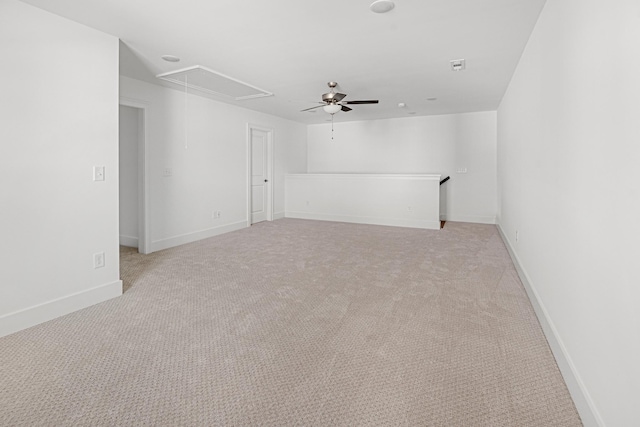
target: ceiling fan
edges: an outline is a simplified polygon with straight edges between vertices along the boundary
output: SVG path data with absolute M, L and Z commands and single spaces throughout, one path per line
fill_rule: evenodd
M 338 84 L 337 82 L 328 82 L 327 84 L 331 91 L 322 95 L 322 102 L 318 102 L 322 105 L 320 105 L 302 110 L 302 112 L 311 110 L 322 107 L 324 111 L 332 115 L 340 111 L 347 112 L 353 110 L 346 105 L 365 104 L 377 104 L 379 100 L 370 100 L 342 101 L 348 95 L 340 93 L 336 93 L 335 89 Z

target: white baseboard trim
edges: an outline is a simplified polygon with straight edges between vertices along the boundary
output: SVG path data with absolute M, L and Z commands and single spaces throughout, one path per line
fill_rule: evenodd
M 0 337 L 5 336 L 56 318 L 116 297 L 122 295 L 122 281 L 118 280 L 111 283 L 101 285 L 87 290 L 72 294 L 1 316 L 0 317 Z
M 119 245 L 127 247 L 138 248 L 138 238 L 136 237 L 119 235 Z
M 212 237 L 222 234 L 242 229 L 247 227 L 247 223 L 244 219 L 243 221 L 224 225 L 191 233 L 181 235 L 159 240 L 153 241 L 151 244 L 151 252 L 154 252 L 174 247 Z
M 585 427 L 604 427 L 605 425 L 564 344 L 558 333 L 556 328 L 530 279 L 500 224 L 497 224 L 497 228 L 515 266 L 519 276 L 527 293 L 554 356 L 580 416 Z
M 441 220 L 449 221 L 454 222 L 463 222 L 485 224 L 496 224 L 496 216 L 488 216 L 466 215 L 446 214 L 440 216 Z
M 285 212 L 278 212 L 273 214 L 273 220 L 276 220 L 285 218 Z
M 440 221 L 417 220 L 390 218 L 341 215 L 306 212 L 293 212 L 287 211 L 284 216 L 287 218 L 307 219 L 316 220 L 367 224 L 403 227 L 440 230 Z

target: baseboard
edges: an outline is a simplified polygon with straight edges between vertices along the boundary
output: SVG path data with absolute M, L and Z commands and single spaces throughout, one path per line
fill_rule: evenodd
M 24 309 L 15 312 L 0 316 L 0 337 L 5 336 L 36 325 L 82 309 L 113 298 L 122 295 L 122 280 L 117 281 L 99 286 Z
M 138 248 L 138 238 L 136 237 L 119 235 L 119 245 L 127 247 Z
M 557 330 L 536 290 L 505 233 L 501 226 L 497 223 L 497 228 L 516 268 L 518 274 L 531 302 L 566 384 L 585 427 L 604 427 L 605 425 L 569 354 Z
M 151 252 L 154 252 L 174 247 L 212 237 L 222 234 L 242 229 L 247 227 L 247 221 L 242 221 L 199 231 L 154 241 L 151 244 Z
M 354 223 L 391 226 L 428 229 L 440 230 L 440 221 L 417 220 L 392 218 L 367 217 L 363 216 L 354 216 L 327 214 L 307 212 L 292 212 L 288 211 L 284 213 L 286 218 L 308 219 L 317 220 Z
M 273 214 L 273 220 L 276 220 L 285 218 L 285 212 L 278 212 Z
M 490 224 L 496 224 L 496 216 L 489 216 L 467 215 L 446 214 L 440 216 L 440 219 L 452 222 L 465 222 L 469 223 Z

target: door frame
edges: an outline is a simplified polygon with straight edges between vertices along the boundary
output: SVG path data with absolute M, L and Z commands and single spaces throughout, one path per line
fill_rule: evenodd
M 267 184 L 267 198 L 265 205 L 267 221 L 273 221 L 273 162 L 274 160 L 273 145 L 275 129 L 269 127 L 251 123 L 247 123 L 247 134 L 246 132 L 247 145 L 247 227 L 252 226 L 252 139 L 253 131 L 256 130 L 267 133 L 267 169 L 266 173 L 268 181 Z
M 148 150 L 147 143 L 147 139 L 148 131 L 147 126 L 149 105 L 143 101 L 124 97 L 120 97 L 119 101 L 119 105 L 140 109 L 138 127 L 138 252 L 142 254 L 147 254 L 151 253 L 149 225 L 149 196 L 148 163 L 147 154 Z

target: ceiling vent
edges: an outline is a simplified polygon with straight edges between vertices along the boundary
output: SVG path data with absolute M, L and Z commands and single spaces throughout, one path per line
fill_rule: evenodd
M 460 71 L 465 70 L 466 66 L 465 60 L 463 59 L 458 59 L 456 60 L 451 60 L 450 62 L 452 71 Z
M 214 71 L 199 65 L 195 66 L 157 75 L 157 78 L 188 88 L 215 95 L 219 95 L 231 98 L 237 100 L 243 100 L 271 96 L 274 94 L 269 92 Z

